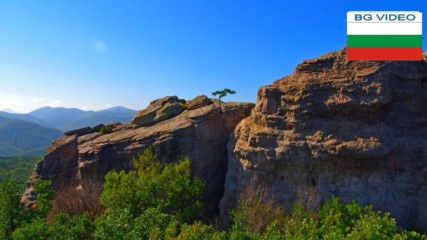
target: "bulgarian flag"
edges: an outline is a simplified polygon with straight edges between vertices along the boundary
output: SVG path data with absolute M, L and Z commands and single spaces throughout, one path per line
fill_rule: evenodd
M 369 11 L 359 12 L 351 11 L 347 13 L 347 60 L 422 60 L 422 13 L 414 11 L 385 12 Z

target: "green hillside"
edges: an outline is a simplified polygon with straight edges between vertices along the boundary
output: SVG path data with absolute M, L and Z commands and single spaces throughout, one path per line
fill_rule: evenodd
M 0 117 L 0 156 L 31 156 L 44 154 L 46 147 L 50 145 L 55 139 L 63 135 L 61 131 L 43 126 L 35 123 L 29 122 L 23 120 Z

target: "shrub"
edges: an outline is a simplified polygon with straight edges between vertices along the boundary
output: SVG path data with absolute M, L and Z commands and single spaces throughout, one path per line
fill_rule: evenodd
M 232 212 L 234 224 L 239 225 L 249 232 L 254 233 L 260 233 L 264 231 L 268 224 L 279 218 L 283 216 L 284 210 L 277 202 L 274 196 L 267 196 L 266 188 L 256 187 L 256 182 L 253 178 L 246 187 L 245 191 L 240 195 L 238 199 L 238 203 L 236 209 Z
M 179 106 L 180 106 L 182 110 L 184 110 L 188 109 L 188 107 L 185 103 L 181 102 L 179 102 Z
M 104 134 L 108 134 L 112 132 L 112 126 L 105 126 L 101 128 L 100 131 L 100 132 Z

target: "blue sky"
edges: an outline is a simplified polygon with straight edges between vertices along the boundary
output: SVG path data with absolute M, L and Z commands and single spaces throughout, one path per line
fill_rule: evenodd
M 258 88 L 291 73 L 294 67 L 304 59 L 317 57 L 327 52 L 344 48 L 346 39 L 346 12 L 350 10 L 412 10 L 426 12 L 427 6 L 422 0 L 374 0 L 366 1 L 359 0 L 290 1 L 206 0 L 99 1 L 91 0 L 57 1 L 0 1 L 0 109 L 9 108 L 19 112 L 27 112 L 46 105 L 53 106 L 74 107 L 95 110 L 120 105 L 135 109 L 143 109 L 152 100 L 168 95 L 176 95 L 181 98 L 190 99 L 197 95 L 210 93 L 226 87 L 236 90 L 236 94 L 223 100 L 255 102 Z

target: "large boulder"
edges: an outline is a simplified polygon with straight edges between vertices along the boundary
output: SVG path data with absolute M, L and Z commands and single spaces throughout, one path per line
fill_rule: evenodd
M 183 103 L 179 101 L 178 97 L 174 96 L 168 96 L 151 102 L 149 106 L 145 109 L 137 113 L 131 122 L 140 126 L 145 126 L 152 125 L 170 118 L 175 116 L 179 114 L 184 110 Z
M 200 95 L 191 100 L 186 102 L 187 109 L 190 110 L 196 109 L 210 104 L 213 104 L 213 102 L 211 99 L 204 95 Z

